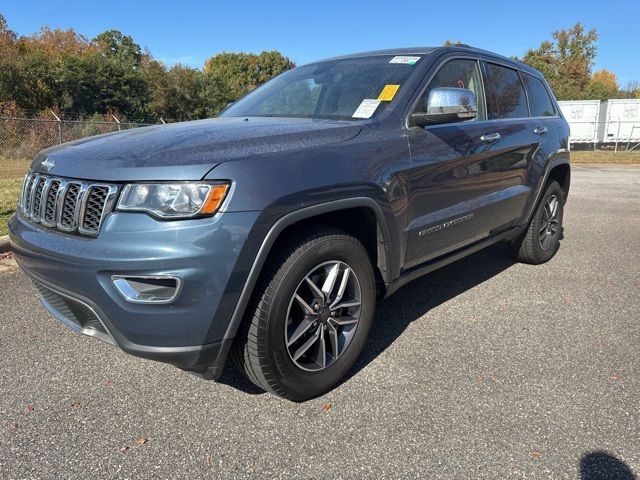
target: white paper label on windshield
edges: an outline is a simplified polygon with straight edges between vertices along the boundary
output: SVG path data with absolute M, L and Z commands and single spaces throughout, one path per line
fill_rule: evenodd
M 359 106 L 352 116 L 354 118 L 370 118 L 374 114 L 376 109 L 380 105 L 381 101 L 376 99 L 364 99 Z
M 406 64 L 412 65 L 416 63 L 422 57 L 416 56 L 396 56 L 391 59 L 389 63 Z

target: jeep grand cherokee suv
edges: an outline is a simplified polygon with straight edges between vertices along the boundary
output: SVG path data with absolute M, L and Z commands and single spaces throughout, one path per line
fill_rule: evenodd
M 372 323 L 376 298 L 386 297 L 414 278 L 494 243 L 504 240 L 519 261 L 536 264 L 548 261 L 557 251 L 562 232 L 563 207 L 569 190 L 569 129 L 541 73 L 524 65 L 486 51 L 461 46 L 378 51 L 335 58 L 289 70 L 236 102 L 214 119 L 143 128 L 83 139 L 46 150 L 34 158 L 17 212 L 10 221 L 10 237 L 18 263 L 39 289 L 43 305 L 66 326 L 142 357 L 166 362 L 217 380 L 229 356 L 258 387 L 296 401 L 316 396 L 335 385 L 351 368 L 364 345 Z

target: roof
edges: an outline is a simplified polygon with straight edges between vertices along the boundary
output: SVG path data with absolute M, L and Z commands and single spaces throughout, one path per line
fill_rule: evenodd
M 481 54 L 492 57 L 505 63 L 510 64 L 522 70 L 539 75 L 538 71 L 520 61 L 482 49 L 462 44 L 436 47 L 432 46 L 413 47 L 395 48 L 378 50 L 361 52 L 333 57 L 328 59 L 321 60 L 321 61 L 383 55 L 427 55 L 438 51 L 443 54 L 448 51 L 457 52 L 455 51 L 470 53 Z

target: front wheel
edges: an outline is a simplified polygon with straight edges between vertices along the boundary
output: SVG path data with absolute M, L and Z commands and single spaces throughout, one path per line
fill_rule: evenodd
M 563 210 L 565 198 L 563 190 L 557 182 L 553 181 L 546 188 L 536 211 L 526 231 L 511 244 L 511 252 L 515 259 L 522 262 L 532 264 L 540 264 L 548 261 L 554 256 L 559 247 L 559 242 L 562 235 Z
M 365 249 L 357 239 L 339 230 L 324 228 L 298 233 L 281 246 L 269 262 L 254 293 L 253 300 L 235 343 L 233 359 L 249 379 L 265 390 L 295 401 L 302 401 L 323 393 L 340 381 L 352 367 L 362 349 L 371 326 L 375 305 L 375 282 L 371 261 Z

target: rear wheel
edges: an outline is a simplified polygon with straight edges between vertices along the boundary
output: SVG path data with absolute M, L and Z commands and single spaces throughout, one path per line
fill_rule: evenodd
M 554 256 L 559 247 L 559 242 L 562 235 L 562 227 L 564 200 L 564 192 L 558 183 L 553 180 L 547 187 L 526 231 L 516 240 L 511 244 L 511 250 L 515 259 L 522 262 L 532 264 L 540 264 L 548 261 Z
M 339 230 L 326 228 L 301 232 L 282 245 L 268 264 L 256 289 L 241 330 L 236 339 L 233 356 L 237 364 L 250 380 L 263 389 L 295 401 L 301 401 L 322 394 L 333 386 L 350 370 L 362 349 L 371 325 L 375 304 L 375 281 L 370 259 L 365 249 L 357 239 Z

